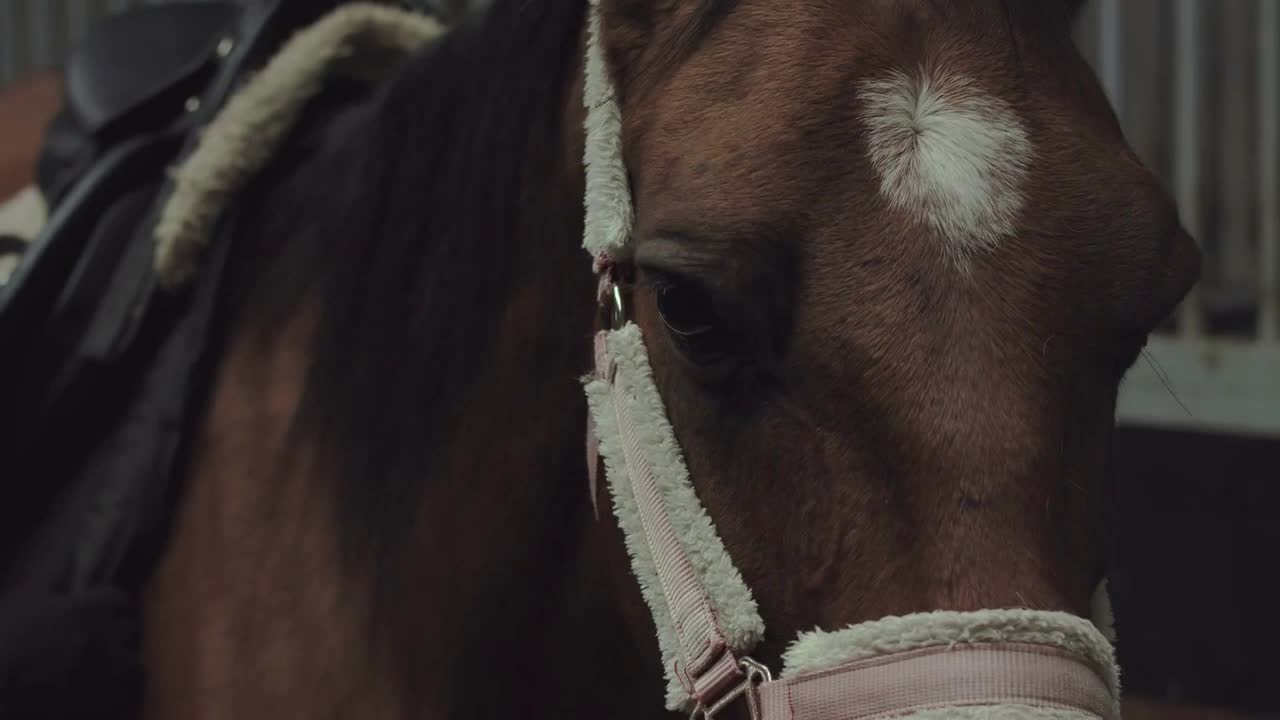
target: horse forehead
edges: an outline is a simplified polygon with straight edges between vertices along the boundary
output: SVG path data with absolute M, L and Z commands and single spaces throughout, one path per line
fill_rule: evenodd
M 857 185 L 859 201 L 873 194 L 902 221 L 922 223 L 948 254 L 961 261 L 994 248 L 1023 229 L 1031 187 L 1061 159 L 1051 147 L 1038 147 L 1032 131 L 1044 103 L 1025 105 L 1028 83 L 1057 72 L 1041 72 L 1066 55 L 1012 52 L 1020 34 L 1011 29 L 997 2 L 973 1 L 975 12 L 962 23 L 951 23 L 954 7 L 923 2 L 881 2 L 853 13 L 866 23 L 832 21 L 814 31 L 815 18 L 837 12 L 826 5 L 811 6 L 796 23 L 778 26 L 747 53 L 736 39 L 714 38 L 664 97 L 656 126 L 672 133 L 655 133 L 657 157 L 645 157 L 646 172 L 669 201 L 693 205 L 714 195 L 721 215 L 740 204 L 749 215 L 785 204 L 791 195 L 812 197 L 817 182 L 826 195 L 844 178 Z M 858 202 L 864 213 L 875 207 Z M 768 5 L 763 14 L 780 12 Z
M 843 177 L 857 185 L 862 198 L 868 186 L 861 181 L 867 171 L 873 175 L 872 188 L 894 212 L 925 224 L 958 259 L 992 248 L 1018 230 L 1038 152 L 1025 115 L 1000 89 L 962 66 L 888 66 L 864 75 L 838 77 L 839 91 L 815 86 L 771 87 L 759 95 L 750 92 L 721 108 L 694 111 L 700 121 L 684 126 L 698 128 L 693 134 L 677 132 L 659 142 L 652 182 L 670 201 L 696 205 L 710 196 L 716 198 L 722 211 L 740 204 L 752 215 L 796 195 L 812 198 L 813 191 L 830 192 L 833 186 L 814 187 Z M 827 100 L 841 95 L 853 102 Z M 681 112 L 672 124 L 681 125 Z
M 1024 118 L 1015 105 L 958 68 L 921 66 L 911 69 L 892 68 L 858 83 L 858 116 L 866 132 L 865 150 L 879 180 L 879 192 L 888 205 L 928 226 L 941 241 L 944 250 L 962 262 L 977 251 L 990 250 L 1017 232 L 1026 200 L 1028 177 L 1035 163 L 1036 150 Z

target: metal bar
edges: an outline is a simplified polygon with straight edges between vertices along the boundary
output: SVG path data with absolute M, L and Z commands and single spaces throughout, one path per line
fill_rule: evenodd
M 67 0 L 67 42 L 73 48 L 81 39 L 89 27 L 93 13 L 90 0 Z
M 19 72 L 16 45 L 16 37 L 18 33 L 15 5 L 17 0 L 0 0 L 0 85 L 6 85 L 16 80 Z
M 1261 343 L 1254 339 L 1217 338 L 1194 341 L 1176 337 L 1156 336 L 1151 339 L 1147 350 L 1154 361 L 1140 359 L 1126 376 L 1120 392 L 1117 413 L 1122 423 L 1143 426 L 1265 437 L 1280 441 L 1280 364 L 1280 344 Z M 1169 392 L 1171 383 L 1177 392 Z
M 1200 66 L 1200 17 L 1201 3 L 1197 0 L 1175 0 L 1175 25 L 1174 62 L 1175 94 L 1173 166 L 1175 194 L 1184 226 L 1194 237 L 1201 238 L 1203 232 L 1200 191 L 1201 177 L 1200 144 L 1201 125 L 1200 118 L 1202 100 Z M 1178 331 L 1181 336 L 1190 338 L 1200 336 L 1203 331 L 1198 292 L 1194 289 L 1182 303 L 1178 313 Z
M 1258 337 L 1265 342 L 1280 341 L 1280 167 L 1280 49 L 1280 3 L 1275 0 L 1260 0 L 1258 21 L 1258 65 L 1256 69 L 1258 101 L 1258 160 L 1259 166 L 1258 187 L 1259 277 L 1260 299 Z
M 68 49 L 77 45 L 88 29 L 88 25 L 95 16 L 97 8 L 88 0 L 68 0 L 67 7 L 67 39 Z
M 1122 0 L 1098 0 L 1098 50 L 1101 80 L 1105 90 L 1122 125 L 1125 121 L 1124 92 L 1124 57 L 1122 5 Z
M 1245 307 L 1256 309 L 1258 305 L 1258 260 L 1257 201 L 1258 135 L 1256 129 L 1258 98 L 1256 78 L 1258 59 L 1255 41 L 1259 3 L 1252 1 L 1223 4 L 1218 0 L 1203 9 L 1215 22 L 1206 22 L 1202 35 L 1205 44 L 1201 65 L 1208 68 L 1205 105 L 1202 145 L 1212 151 L 1201 155 L 1206 163 L 1206 178 L 1213 177 L 1200 188 L 1208 208 L 1214 208 L 1213 216 L 1204 219 L 1213 244 L 1212 280 L 1206 284 L 1226 307 Z
M 36 0 L 28 4 L 30 29 L 30 70 L 45 70 L 54 64 L 56 52 L 54 34 L 54 8 L 48 0 Z

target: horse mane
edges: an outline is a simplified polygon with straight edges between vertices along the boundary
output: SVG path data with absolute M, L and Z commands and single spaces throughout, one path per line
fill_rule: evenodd
M 310 126 L 302 128 L 247 193 L 237 226 L 244 229 L 232 254 L 227 327 L 254 332 L 267 344 L 282 323 L 302 318 L 313 327 L 305 386 L 280 471 L 298 470 L 299 458 L 325 471 L 308 475 L 333 501 L 343 569 L 374 580 L 376 597 L 392 597 L 405 578 L 424 489 L 446 472 L 458 415 L 489 361 L 515 286 L 540 273 L 550 281 L 557 269 L 538 259 L 548 243 L 564 243 L 567 203 L 581 204 L 557 182 L 566 163 L 563 132 L 567 93 L 578 56 L 586 3 L 579 0 L 497 0 L 484 16 L 468 20 L 410 60 L 372 93 L 335 113 L 309 110 Z

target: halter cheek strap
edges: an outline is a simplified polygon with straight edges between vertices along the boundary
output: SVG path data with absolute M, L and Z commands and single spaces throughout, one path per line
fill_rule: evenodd
M 652 378 L 638 326 L 630 323 L 618 331 L 596 335 L 597 369 L 585 386 L 615 515 L 624 534 L 633 569 L 656 624 L 668 682 L 667 705 L 672 709 L 687 707 L 692 702 L 712 702 L 745 677 L 738 660 L 763 636 L 763 625 L 753 599 L 695 494 Z

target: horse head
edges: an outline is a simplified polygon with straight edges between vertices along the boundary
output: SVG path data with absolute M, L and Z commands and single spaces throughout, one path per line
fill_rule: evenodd
M 1023 608 L 1091 617 L 1105 572 L 1114 520 L 1109 459 L 1118 384 L 1156 326 L 1178 303 L 1198 276 L 1200 256 L 1163 187 L 1129 149 L 1104 93 L 1069 37 L 1074 4 L 1058 2 L 891 2 L 802 4 L 601 0 L 598 33 L 611 92 L 587 101 L 588 163 L 592 160 L 593 102 L 617 106 L 620 160 L 633 202 L 628 237 L 608 261 L 647 347 L 648 363 L 693 485 L 770 628 L 762 655 L 776 659 L 795 633 L 923 612 Z M 587 246 L 592 244 L 590 174 Z M 632 626 L 649 636 L 641 611 Z

